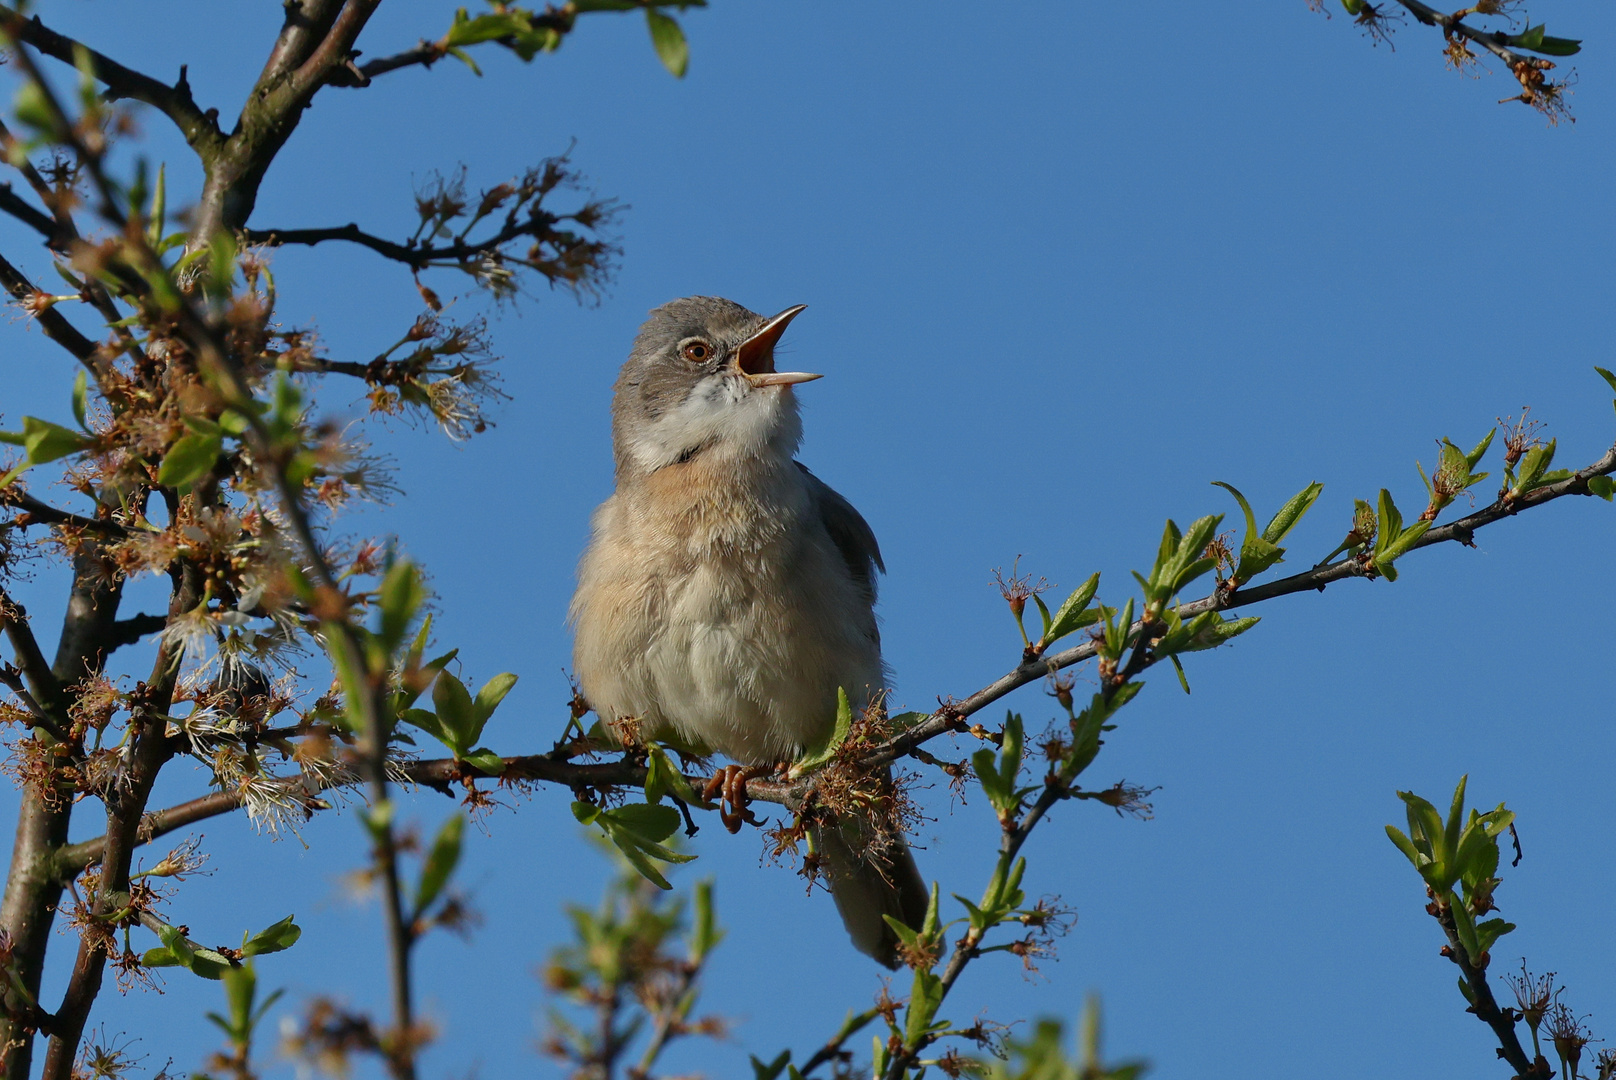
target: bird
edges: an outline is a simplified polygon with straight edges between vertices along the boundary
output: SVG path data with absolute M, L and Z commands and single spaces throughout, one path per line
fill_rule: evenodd
M 584 698 L 605 723 L 755 767 L 795 760 L 809 747 L 824 744 L 835 723 L 840 690 L 857 711 L 874 701 L 888 683 L 874 608 L 877 573 L 885 570 L 874 532 L 852 504 L 794 459 L 803 433 L 795 388 L 821 375 L 775 370 L 775 345 L 805 305 L 793 306 L 768 319 L 728 299 L 694 295 L 652 309 L 615 381 L 611 411 L 616 490 L 595 512 L 568 616 L 574 635 L 574 673 Z M 891 829 L 847 818 L 813 831 L 836 905 L 855 947 L 890 968 L 898 966 L 898 942 L 883 914 L 919 929 L 930 897 L 907 845 Z

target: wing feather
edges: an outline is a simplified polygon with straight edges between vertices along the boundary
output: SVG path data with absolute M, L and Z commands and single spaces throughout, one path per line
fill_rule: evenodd
M 853 579 L 867 595 L 872 607 L 876 597 L 876 573 L 885 571 L 877 541 L 868 523 L 849 501 L 816 477 L 798 461 L 797 466 L 803 472 L 823 525 L 842 556 Z

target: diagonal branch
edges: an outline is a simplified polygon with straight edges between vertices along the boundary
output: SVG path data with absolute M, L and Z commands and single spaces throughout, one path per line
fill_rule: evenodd
M 53 507 L 12 485 L 0 490 L 0 506 L 10 506 L 22 511 L 11 523 L 23 527 L 33 524 L 60 525 L 73 529 L 88 531 L 120 537 L 126 535 L 126 530 L 114 521 L 87 517 Z
M 1463 21 L 1462 17 L 1442 13 L 1418 0 L 1396 0 L 1422 23 L 1441 27 L 1446 34 L 1462 36 L 1486 49 L 1505 63 L 1514 72 L 1519 64 L 1531 68 L 1546 66 L 1553 67 L 1552 63 L 1517 53 L 1507 47 L 1504 33 L 1484 31 L 1471 26 Z
M 1091 659 L 1096 653 L 1096 642 L 1086 641 L 1080 645 L 1024 663 L 967 698 L 945 704 L 934 713 L 870 752 L 861 764 L 871 767 L 891 763 L 909 754 L 915 747 L 946 732 L 964 730 L 963 719 L 1019 688 L 1043 678 L 1053 672 Z M 1562 480 L 1541 487 L 1512 502 L 1500 501 L 1451 523 L 1429 529 L 1413 547 L 1417 549 L 1451 541 L 1472 547 L 1474 533 L 1484 526 L 1569 495 L 1589 495 L 1588 478 L 1616 473 L 1616 445 L 1598 460 Z M 1374 577 L 1374 572 L 1357 558 L 1350 557 L 1252 588 L 1228 592 L 1221 589 L 1208 596 L 1179 606 L 1177 612 L 1185 618 L 1209 611 L 1221 611 L 1298 593 L 1322 590 L 1341 579 Z M 815 780 L 811 777 L 789 784 L 753 781 L 747 788 L 751 797 L 792 805 L 811 791 Z M 1130 631 L 1136 634 L 1144 627 L 1142 619 Z
M 53 305 L 37 312 L 36 318 L 45 335 L 66 350 L 93 372 L 99 373 L 99 368 L 105 361 L 101 359 L 97 344 L 81 332 Z M 22 272 L 0 255 L 0 284 L 17 302 L 31 301 L 40 291 Z
M 962 700 L 953 701 L 885 743 L 873 748 L 858 764 L 870 769 L 897 761 L 939 735 L 965 730 L 964 719 L 1021 687 L 1095 656 L 1096 643 L 1090 641 L 1022 665 Z M 505 757 L 498 780 L 551 782 L 574 790 L 643 787 L 648 770 L 633 754 L 611 762 L 577 762 L 567 749 L 547 753 Z M 1616 473 L 1615 446 L 1597 461 L 1564 479 L 1535 490 L 1513 503 L 1499 502 L 1449 524 L 1430 529 L 1414 547 L 1453 542 L 1473 546 L 1474 532 L 1488 524 L 1569 495 L 1587 495 L 1589 477 Z M 1302 592 L 1320 591 L 1337 580 L 1372 577 L 1372 572 L 1352 557 L 1246 590 L 1222 591 L 1178 607 L 1185 618 L 1210 610 L 1220 611 Z M 246 799 L 239 792 L 213 793 L 145 816 L 138 833 L 143 843 L 192 824 L 242 808 Z M 483 778 L 483 774 L 452 758 L 407 762 L 402 768 L 408 780 L 449 793 L 454 783 Z M 802 805 L 815 788 L 816 775 L 794 781 L 755 779 L 748 782 L 747 798 L 793 807 Z M 64 874 L 75 874 L 100 859 L 104 839 L 95 838 L 62 849 L 59 864 Z M 1130 679 L 1157 662 L 1148 651 L 1137 648 L 1124 675 Z M 331 786 L 354 786 L 360 779 L 350 773 Z M 686 780 L 698 790 L 706 778 L 687 776 Z M 1132 627 L 1131 637 L 1146 629 L 1142 620 Z
M 17 664 L 26 680 L 33 697 L 58 725 L 65 728 L 66 712 L 62 686 L 34 635 L 25 609 L 0 586 L 0 625 L 13 648 Z
M 84 56 L 92 76 L 106 86 L 108 99 L 126 98 L 151 105 L 170 119 L 199 153 L 210 151 L 223 142 L 214 110 L 204 113 L 193 99 L 183 69 L 180 80 L 173 86 L 125 66 L 75 40 L 46 27 L 37 15 L 30 19 L 11 7 L 0 5 L 0 28 L 13 39 L 31 46 L 43 54 L 70 65 L 76 65 L 78 56 Z
M 14 191 L 11 183 L 0 183 L 0 211 L 16 219 L 42 235 L 50 246 L 54 247 L 61 242 L 60 232 L 57 221 L 28 202 Z

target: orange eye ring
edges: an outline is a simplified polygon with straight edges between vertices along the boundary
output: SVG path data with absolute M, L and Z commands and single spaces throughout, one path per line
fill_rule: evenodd
M 715 350 L 708 342 L 696 340 L 686 343 L 681 349 L 681 355 L 688 361 L 694 363 L 704 363 L 713 357 Z

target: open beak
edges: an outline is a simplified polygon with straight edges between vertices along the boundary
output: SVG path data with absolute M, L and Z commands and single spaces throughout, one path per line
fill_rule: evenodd
M 771 318 L 755 334 L 740 345 L 735 354 L 736 365 L 754 387 L 789 385 L 811 381 L 823 377 L 818 374 L 799 372 L 776 372 L 774 366 L 774 348 L 788 325 L 807 305 L 796 305 Z

